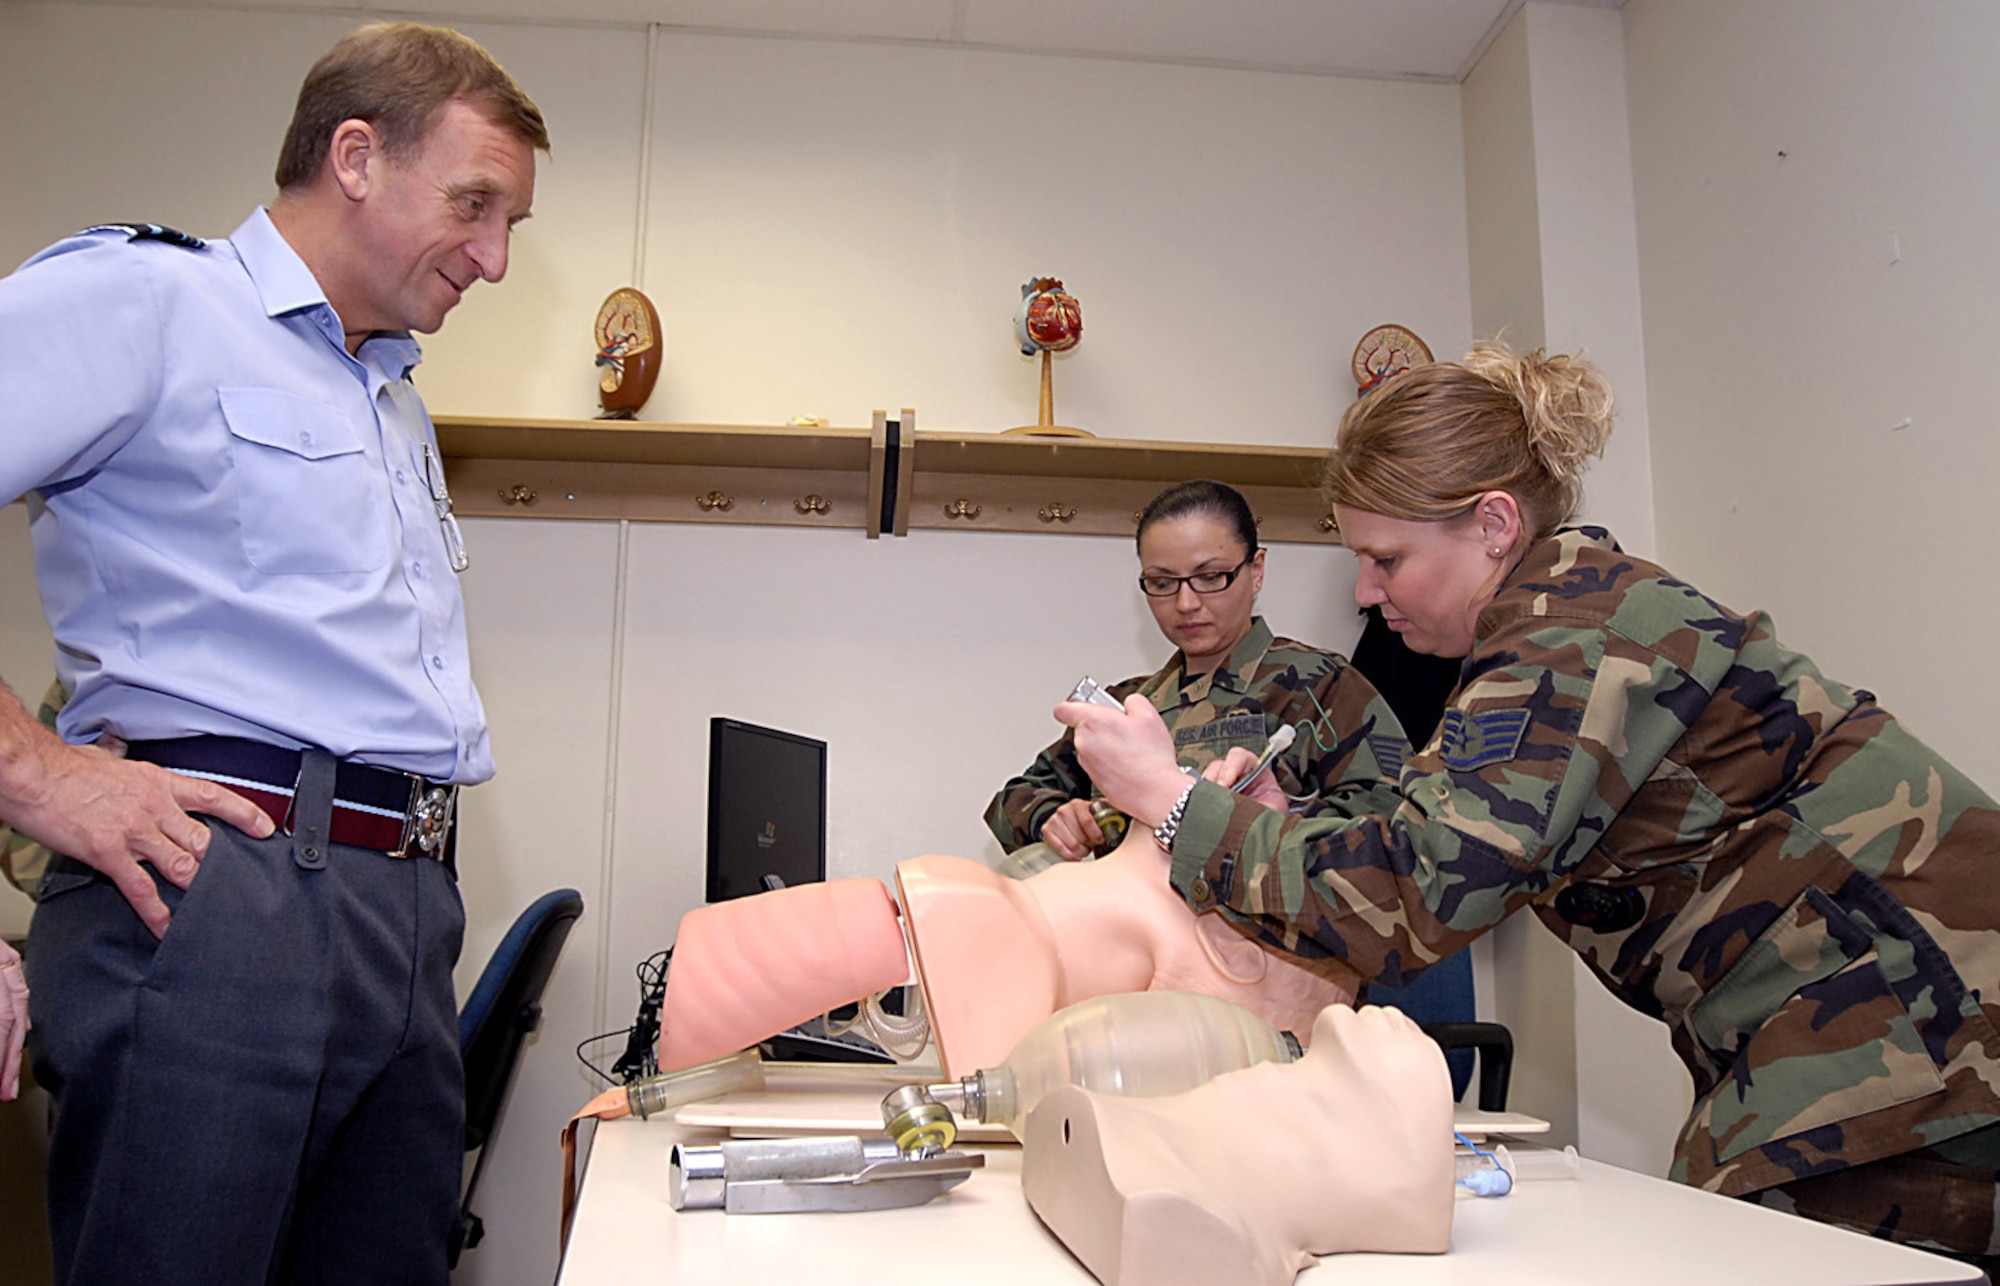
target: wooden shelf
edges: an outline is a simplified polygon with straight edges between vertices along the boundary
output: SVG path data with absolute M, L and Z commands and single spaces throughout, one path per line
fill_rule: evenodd
M 695 425 L 642 421 L 586 421 L 435 417 L 457 510 L 461 515 L 592 518 L 831 527 L 863 530 L 870 538 L 918 529 L 1131 535 L 1143 505 L 1166 484 L 1199 476 L 1229 482 L 1249 498 L 1264 540 L 1331 544 L 1317 487 L 1325 450 L 1287 447 L 918 431 L 913 410 L 892 419 L 880 411 L 872 428 Z

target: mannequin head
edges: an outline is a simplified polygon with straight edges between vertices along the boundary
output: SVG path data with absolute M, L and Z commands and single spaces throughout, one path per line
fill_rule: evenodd
M 1183 1094 L 1152 1098 L 1114 1097 L 1071 1087 L 1051 1093 L 1028 1116 L 1023 1144 L 1023 1191 L 1038 1216 L 1106 1286 L 1168 1280 L 1180 1286 L 1285 1286 L 1318 1254 L 1345 1252 L 1438 1253 L 1448 1250 L 1454 1201 L 1451 1088 L 1442 1052 L 1408 1017 L 1393 1009 L 1332 1007 L 1320 1013 L 1310 1051 L 1296 1064 L 1263 1063 L 1221 1076 Z

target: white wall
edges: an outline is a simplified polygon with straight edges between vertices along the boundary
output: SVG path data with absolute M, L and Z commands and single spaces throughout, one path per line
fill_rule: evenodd
M 764 424 L 807 413 L 863 425 L 875 407 L 915 406 L 926 428 L 995 429 L 1033 420 L 1038 372 L 1011 344 L 1011 314 L 1029 274 L 1062 275 L 1084 304 L 1087 339 L 1055 372 L 1058 418 L 1110 436 L 1320 445 L 1352 395 L 1347 356 L 1365 329 L 1392 318 L 1446 354 L 1471 338 L 1458 90 L 1454 88 L 839 44 L 499 25 L 471 28 L 539 99 L 556 139 L 506 284 L 474 290 L 428 350 L 418 380 L 435 412 L 586 417 L 592 410 L 589 325 L 606 292 L 636 279 L 663 311 L 668 363 L 649 416 Z M 548 887 L 576 885 L 589 906 L 558 971 L 482 1190 L 490 1242 L 467 1257 L 468 1282 L 548 1281 L 554 1268 L 555 1127 L 592 1092 L 569 1051 L 584 1037 L 628 1021 L 637 999 L 631 971 L 698 901 L 707 717 L 722 712 L 829 740 L 833 875 L 878 875 L 923 850 L 994 855 L 978 817 L 990 793 L 1058 731 L 1047 710 L 1084 671 L 1110 679 L 1153 669 L 1164 649 L 1130 583 L 1133 554 L 1124 539 L 929 532 L 870 543 L 854 532 L 469 520 L 468 611 L 502 776 L 466 799 L 461 881 L 470 914 L 463 987 L 521 906 Z M 0 134 L 0 260 L 15 261 L 70 229 L 109 218 L 149 218 L 220 236 L 269 193 L 268 174 L 299 75 L 347 24 L 326 16 L 25 4 L 0 5 L 0 104 L 38 127 Z M 1354 637 L 1350 561 L 1336 549 L 1277 546 L 1263 606 L 1279 631 L 1339 647 Z M 0 512 L 0 673 L 31 694 L 48 673 L 16 507 Z
M 1504 28 L 1464 83 L 1462 97 L 1469 210 L 1472 302 L 1476 336 L 1499 337 L 1518 349 L 1531 349 L 1548 343 L 1543 261 L 1544 245 L 1533 90 L 1537 67 L 1531 56 L 1528 19 L 1524 11 Z M 1514 1082 L 1510 1088 L 1509 1107 L 1549 1120 L 1553 1145 L 1578 1143 L 1576 993 L 1574 957 L 1528 916 L 1516 916 L 1481 942 L 1491 963 L 1493 1001 L 1481 1011 L 1509 1027 L 1515 1042 Z
M 2000 743 L 1992 735 L 1991 653 L 2000 613 L 1988 574 L 2000 540 L 2000 441 L 1993 408 L 2000 403 L 2000 314 L 1993 305 L 2000 280 L 2000 172 L 1991 162 L 2000 107 L 2000 9 L 1982 0 L 1631 0 L 1625 11 L 1660 553 L 1665 562 L 1734 608 L 1770 610 L 1785 641 L 1809 653 L 1831 676 L 1870 689 L 1916 733 L 1989 788 L 2000 787 Z
M 1620 15 L 1613 11 L 1531 3 L 1504 29 L 1465 83 L 1463 94 L 1472 254 L 1472 303 L 1476 334 L 1502 336 L 1514 347 L 1585 353 L 1602 368 L 1618 396 L 1618 420 L 1606 456 L 1590 473 L 1582 518 L 1608 525 L 1626 548 L 1645 555 L 1654 546 L 1649 419 Z M 1549 1118 L 1554 1141 L 1574 1142 L 1590 1157 L 1664 1175 L 1692 1087 L 1670 1048 L 1666 1028 L 1617 1002 L 1563 945 L 1524 915 L 1491 935 L 1496 1017 L 1513 1028 L 1518 1048 L 1516 1107 Z

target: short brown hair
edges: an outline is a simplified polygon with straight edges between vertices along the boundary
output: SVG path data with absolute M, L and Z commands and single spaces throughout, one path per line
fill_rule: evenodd
M 457 31 L 416 22 L 369 24 L 349 34 L 317 61 L 303 82 L 275 173 L 281 191 L 312 182 L 321 171 L 337 125 L 358 118 L 376 127 L 388 156 L 401 161 L 417 151 L 450 102 L 461 99 L 486 111 L 491 118 L 542 153 L 551 147 L 540 109 L 481 45 Z
M 1507 490 L 1525 510 L 1538 540 L 1572 517 L 1581 500 L 1583 474 L 1591 456 L 1601 455 L 1612 428 L 1612 392 L 1595 366 L 1580 357 L 1536 351 L 1520 357 L 1500 345 L 1480 345 L 1461 363 L 1430 363 L 1397 375 L 1346 411 L 1328 461 L 1323 488 L 1327 502 L 1408 521 L 1441 522 L 1466 514 L 1487 491 Z

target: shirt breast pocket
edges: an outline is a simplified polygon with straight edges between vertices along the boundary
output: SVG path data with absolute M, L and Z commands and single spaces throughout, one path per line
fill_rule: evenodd
M 259 571 L 276 574 L 323 574 L 373 571 L 385 566 L 391 557 L 390 535 L 383 520 L 381 469 L 372 462 L 354 426 L 337 408 L 281 390 L 254 388 L 219 389 L 221 408 L 230 433 L 243 549 L 248 562 Z

